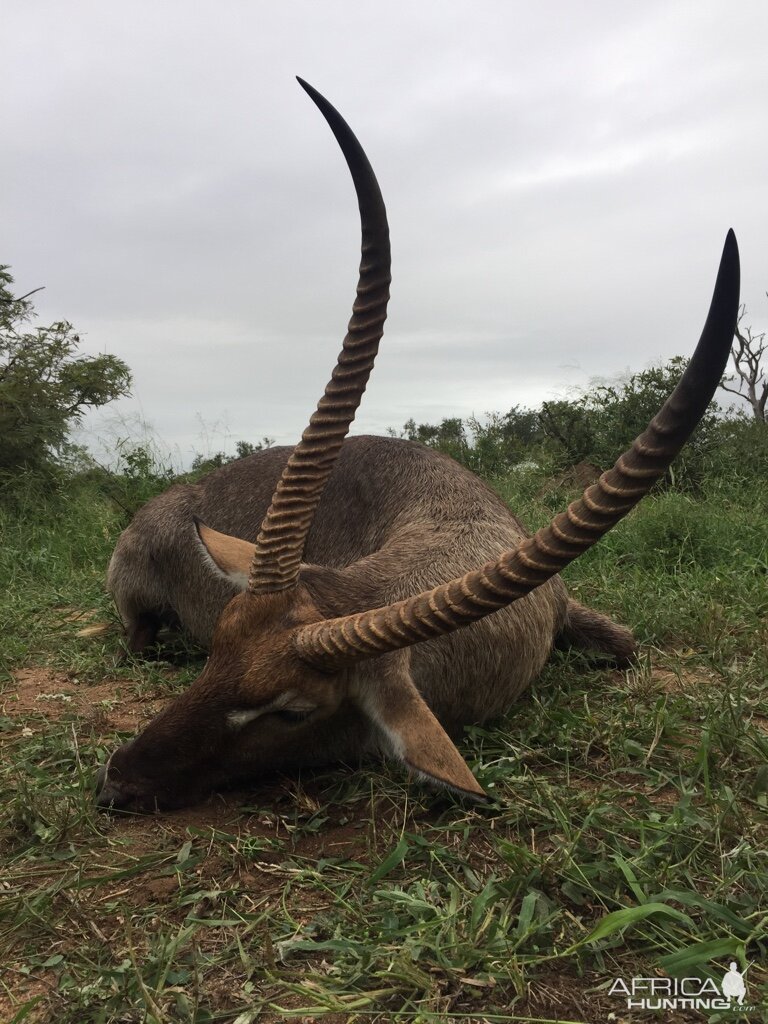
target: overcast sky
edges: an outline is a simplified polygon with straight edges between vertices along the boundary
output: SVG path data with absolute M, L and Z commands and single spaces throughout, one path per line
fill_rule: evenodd
M 71 319 L 87 351 L 117 353 L 134 371 L 134 397 L 87 421 L 91 439 L 119 435 L 140 415 L 179 459 L 268 435 L 286 444 L 296 441 L 327 380 L 349 317 L 360 253 L 357 208 L 348 173 L 328 127 L 292 77 L 300 73 L 336 104 L 369 153 L 388 207 L 393 251 L 392 297 L 384 341 L 353 431 L 381 433 L 413 416 L 417 421 L 509 409 L 693 349 L 705 316 L 725 232 L 734 226 L 742 253 L 742 297 L 754 326 L 768 326 L 768 3 L 756 2 L 400 2 L 193 2 L 69 3 L 4 0 L 1 75 L 0 262 L 11 263 L 19 292 L 46 285 L 37 302 L 42 320 Z

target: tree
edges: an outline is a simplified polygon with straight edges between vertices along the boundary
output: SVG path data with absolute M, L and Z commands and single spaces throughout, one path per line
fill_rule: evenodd
M 753 334 L 751 327 L 741 328 L 741 322 L 746 312 L 746 307 L 742 305 L 736 328 L 731 354 L 736 374 L 729 377 L 724 377 L 720 384 L 721 388 L 746 400 L 750 405 L 756 420 L 763 423 L 768 422 L 768 379 L 765 368 L 761 363 L 766 351 L 766 333 Z M 739 380 L 738 387 L 727 386 Z
M 66 449 L 69 432 L 87 409 L 99 407 L 130 392 L 131 374 L 125 363 L 113 355 L 77 356 L 79 338 L 68 321 L 58 321 L 46 327 L 27 328 L 35 314 L 30 292 L 15 298 L 11 290 L 13 282 L 8 266 L 0 265 L 0 473 L 7 475 L 26 469 L 40 471 L 51 467 Z
M 577 400 L 561 399 L 543 402 L 539 414 L 541 430 L 549 442 L 549 449 L 554 452 L 556 465 L 561 469 L 568 468 L 591 458 L 596 445 L 595 429 L 596 425 L 589 402 L 584 395 Z
M 445 418 L 439 424 L 417 423 L 411 418 L 405 423 L 401 432 L 389 429 L 390 436 L 407 438 L 444 452 L 475 472 L 487 478 L 497 477 L 506 473 L 514 466 L 531 457 L 531 447 L 542 439 L 538 411 L 514 405 L 506 414 L 488 413 L 481 419 L 472 415 L 465 421 L 458 417 Z
M 464 423 L 460 417 L 445 418 L 438 424 L 416 424 L 415 419 L 409 419 L 404 425 L 403 430 L 400 434 L 390 429 L 390 435 L 404 437 L 409 440 L 416 441 L 445 453 L 467 465 L 467 454 L 470 447 Z
M 198 452 L 194 457 L 189 471 L 197 476 L 211 471 L 240 459 L 248 457 L 258 452 L 268 449 L 274 445 L 276 439 L 266 436 L 259 442 L 254 443 L 246 440 L 238 440 L 235 445 L 236 451 L 235 456 L 220 451 L 206 457 Z
M 541 411 L 541 427 L 549 441 L 549 448 L 556 462 L 563 469 L 584 461 L 603 469 L 609 468 L 619 453 L 627 448 L 645 428 L 678 383 L 688 363 L 688 359 L 678 356 L 659 366 L 651 367 L 615 384 L 597 384 L 588 389 L 577 399 L 545 403 Z M 667 480 L 675 479 L 686 486 L 695 485 L 701 479 L 718 439 L 717 405 L 711 404 L 681 454 L 667 473 Z

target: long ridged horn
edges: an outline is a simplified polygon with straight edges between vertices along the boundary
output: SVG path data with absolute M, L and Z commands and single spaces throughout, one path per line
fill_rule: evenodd
M 300 441 L 289 458 L 260 529 L 250 572 L 248 588 L 251 593 L 277 592 L 295 586 L 307 538 L 320 497 L 364 392 L 383 332 L 390 285 L 390 247 L 386 211 L 376 178 L 364 151 L 349 127 L 332 105 L 319 93 L 300 78 L 299 82 L 318 107 L 336 137 L 352 176 L 359 203 L 362 233 L 362 253 L 356 299 L 343 346 L 331 379 Z
M 308 625 L 298 629 L 293 639 L 300 657 L 317 668 L 331 670 L 444 635 L 469 624 L 521 598 L 551 578 L 591 546 L 634 507 L 664 473 L 698 423 L 714 393 L 727 362 L 736 324 L 739 299 L 739 256 L 734 232 L 728 231 L 710 309 L 699 344 L 679 384 L 646 430 L 606 473 L 576 501 L 532 537 L 480 568 L 433 590 L 386 607 Z

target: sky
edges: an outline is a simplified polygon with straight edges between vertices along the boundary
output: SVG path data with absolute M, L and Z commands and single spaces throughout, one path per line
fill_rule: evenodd
M 0 263 L 11 264 L 18 294 L 45 285 L 35 300 L 42 322 L 65 319 L 75 324 L 85 353 L 111 352 L 134 371 L 133 396 L 85 418 L 82 437 L 99 452 L 144 429 L 182 466 L 197 452 L 232 451 L 237 438 L 295 443 L 328 380 L 349 317 L 359 262 L 359 221 L 351 182 L 331 132 L 293 77 L 304 76 L 340 110 L 368 152 L 387 204 L 393 251 L 392 299 L 380 354 L 352 432 L 383 433 L 387 428 L 531 405 L 692 350 L 704 321 L 726 230 L 735 228 L 742 255 L 742 300 L 754 329 L 768 328 L 768 61 L 768 3 L 755 2 L 500 2 L 325 0 L 104 3 L 5 0 L 0 71 Z

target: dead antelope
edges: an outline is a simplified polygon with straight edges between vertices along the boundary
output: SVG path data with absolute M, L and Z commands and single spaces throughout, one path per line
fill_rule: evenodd
M 267 771 L 382 755 L 396 756 L 421 778 L 479 798 L 484 794 L 451 739 L 468 723 L 482 722 L 506 710 L 542 668 L 559 637 L 625 661 L 635 647 L 629 631 L 570 600 L 558 573 L 630 511 L 661 477 L 696 425 L 716 388 L 730 350 L 738 310 L 739 264 L 735 236 L 729 231 L 704 332 L 682 380 L 644 433 L 597 482 L 533 538 L 487 486 L 453 460 L 412 442 L 362 436 L 343 442 L 365 388 L 383 331 L 390 279 L 388 224 L 377 182 L 359 142 L 333 107 L 312 88 L 302 84 L 328 121 L 350 168 L 362 216 L 362 264 L 352 319 L 332 378 L 296 449 L 270 449 L 215 472 L 194 486 L 175 486 L 142 509 L 119 540 L 109 570 L 109 582 L 135 651 L 150 641 L 163 620 L 175 621 L 210 647 L 210 656 L 197 682 L 168 705 L 139 736 L 119 748 L 99 774 L 98 804 L 150 809 L 194 802 L 216 788 L 252 779 Z

